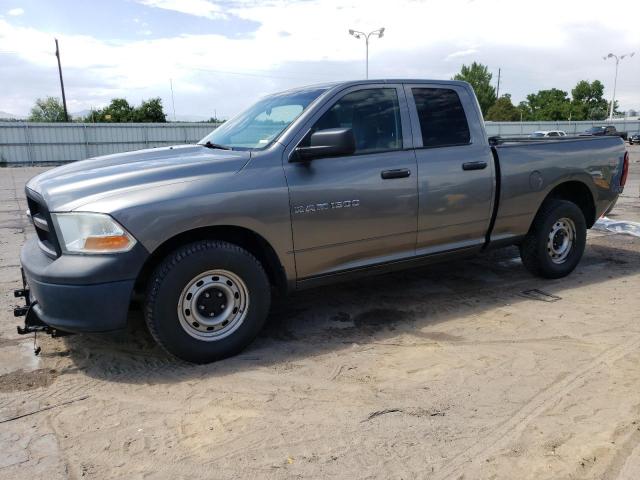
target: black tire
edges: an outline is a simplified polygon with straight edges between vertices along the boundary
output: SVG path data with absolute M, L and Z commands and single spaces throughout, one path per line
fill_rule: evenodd
M 554 279 L 564 277 L 573 271 L 579 262 L 583 254 L 586 242 L 586 222 L 582 210 L 575 204 L 569 201 L 557 199 L 550 199 L 544 202 L 536 216 L 528 233 L 520 244 L 520 256 L 525 267 L 533 274 L 541 277 Z M 555 236 L 552 244 L 555 249 L 555 238 L 563 239 L 564 234 L 563 225 L 570 225 L 570 222 L 557 223 L 564 218 L 573 221 L 574 231 L 573 239 L 565 258 L 549 248 L 550 234 L 560 225 L 560 232 Z M 556 255 L 555 262 L 552 255 Z
M 237 354 L 253 341 L 263 326 L 270 308 L 271 298 L 270 283 L 262 265 L 251 253 L 233 244 L 221 241 L 205 240 L 186 245 L 169 254 L 155 270 L 149 280 L 145 304 L 145 319 L 151 334 L 161 347 L 174 356 L 192 363 L 208 363 Z M 183 326 L 185 317 L 179 317 L 179 306 L 185 297 L 185 290 L 191 285 L 196 288 L 192 282 L 200 276 L 210 281 L 204 274 L 211 271 L 231 273 L 241 283 L 247 299 L 246 309 L 240 310 L 241 320 L 236 321 L 237 326 L 223 338 L 208 340 L 193 335 L 200 335 L 198 330 L 187 325 Z M 197 299 L 193 298 L 194 312 Z M 199 292 L 198 298 L 206 293 Z M 206 328 L 194 322 L 201 329 Z M 232 296 L 228 303 L 234 302 Z M 237 307 L 232 312 L 236 314 Z

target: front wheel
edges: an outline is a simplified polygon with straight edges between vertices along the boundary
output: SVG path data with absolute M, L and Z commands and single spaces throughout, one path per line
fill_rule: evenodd
M 580 208 L 572 202 L 558 199 L 550 199 L 545 202 L 537 214 L 531 227 L 520 246 L 520 253 L 523 263 L 528 270 L 535 275 L 546 278 L 561 278 L 572 272 L 579 262 L 583 254 L 586 242 L 586 221 Z
M 148 286 L 145 308 L 145 318 L 152 336 L 165 350 L 179 358 L 193 363 L 207 363 L 233 355 L 239 352 L 255 338 L 263 325 L 269 310 L 271 297 L 270 286 L 267 276 L 260 262 L 250 253 L 235 245 L 220 241 L 200 241 L 183 246 L 166 257 L 153 273 Z

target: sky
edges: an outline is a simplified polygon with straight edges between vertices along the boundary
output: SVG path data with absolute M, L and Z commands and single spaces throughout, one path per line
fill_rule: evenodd
M 167 0 L 0 0 L 0 111 L 26 116 L 37 97 L 60 96 L 54 38 L 59 40 L 68 107 L 71 113 L 105 106 L 113 97 L 124 97 L 131 103 L 161 96 L 169 119 L 184 119 L 229 118 L 266 94 L 302 85 L 365 78 L 365 42 L 348 35 L 349 28 L 368 32 L 385 26 L 384 37 L 369 40 L 369 78 L 415 78 L 450 79 L 463 65 L 476 61 L 486 64 L 494 75 L 494 85 L 501 68 L 500 93 L 510 93 L 515 104 L 537 90 L 555 87 L 569 92 L 579 80 L 602 80 L 608 100 L 612 95 L 616 60 L 602 58 L 608 54 L 637 53 L 620 61 L 616 97 L 622 110 L 640 110 L 640 24 L 637 0 L 618 0 L 610 5 L 600 0 L 547 1 L 491 0 Z

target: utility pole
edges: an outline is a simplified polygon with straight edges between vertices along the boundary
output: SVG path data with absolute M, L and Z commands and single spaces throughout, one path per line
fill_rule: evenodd
M 500 97 L 499 98 L 500 85 L 501 69 L 499 68 L 498 74 L 497 89 L 496 94 L 496 98 L 499 99 Z
M 56 50 L 55 54 L 56 54 L 58 66 L 60 83 L 61 87 L 64 112 L 66 122 L 69 122 L 69 118 L 67 109 L 65 92 L 62 73 L 58 41 L 59 40 L 55 39 Z

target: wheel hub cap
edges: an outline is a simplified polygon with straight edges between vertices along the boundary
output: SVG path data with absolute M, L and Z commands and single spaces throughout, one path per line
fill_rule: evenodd
M 564 263 L 569 255 L 573 246 L 575 239 L 575 224 L 570 218 L 561 218 L 554 223 L 549 234 L 547 244 L 547 251 L 552 261 L 557 264 Z
M 187 283 L 179 298 L 177 311 L 179 320 L 182 327 L 189 335 L 200 340 L 213 341 L 221 339 L 229 335 L 239 328 L 245 318 L 249 301 L 248 289 L 242 279 L 233 273 L 225 270 L 211 270 L 197 276 Z

